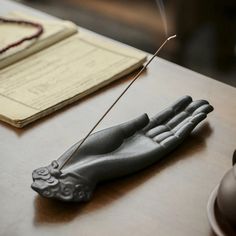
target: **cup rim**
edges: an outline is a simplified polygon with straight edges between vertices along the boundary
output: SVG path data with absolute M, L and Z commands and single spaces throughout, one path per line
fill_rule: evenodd
M 218 236 L 224 236 L 231 235 L 235 235 L 235 229 L 227 222 L 226 222 L 224 218 L 220 215 L 219 210 L 217 206 L 217 198 L 218 190 L 220 185 L 218 184 L 214 189 L 210 195 L 207 205 L 207 212 L 208 220 L 214 233 Z

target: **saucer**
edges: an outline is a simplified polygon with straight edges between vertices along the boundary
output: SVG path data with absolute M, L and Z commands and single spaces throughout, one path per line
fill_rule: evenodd
M 236 235 L 234 229 L 232 229 L 228 223 L 224 221 L 220 215 L 216 202 L 217 195 L 218 191 L 219 185 L 215 187 L 215 188 L 212 192 L 209 198 L 207 205 L 207 211 L 208 219 L 214 233 L 218 236 L 223 236 Z
M 215 215 L 215 211 L 216 199 L 218 191 L 219 185 L 212 191 L 212 192 L 209 198 L 207 205 L 207 213 L 209 222 L 212 228 L 212 229 L 217 236 L 226 236 L 226 235 L 223 231 L 218 223 Z

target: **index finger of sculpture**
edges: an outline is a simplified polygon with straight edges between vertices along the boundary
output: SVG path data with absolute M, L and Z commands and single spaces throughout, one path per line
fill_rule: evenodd
M 208 101 L 204 100 L 198 100 L 194 101 L 187 106 L 185 110 L 187 112 L 190 114 L 192 114 L 195 110 L 204 105 L 209 104 Z
M 208 104 L 204 104 L 206 105 L 203 105 L 197 109 L 193 112 L 193 115 L 195 115 L 199 113 L 203 113 L 207 114 L 211 112 L 211 110 L 212 112 L 214 108 L 210 105 Z
M 173 103 L 172 106 L 169 107 L 174 111 L 175 115 L 176 114 L 183 110 L 186 107 L 192 102 L 192 98 L 191 97 L 186 95 L 187 96 L 184 96 L 180 98 Z

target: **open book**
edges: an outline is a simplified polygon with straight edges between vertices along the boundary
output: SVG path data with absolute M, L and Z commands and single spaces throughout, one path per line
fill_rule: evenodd
M 0 55 L 0 120 L 4 121 L 17 127 L 22 127 L 63 107 L 87 95 L 121 77 L 140 67 L 146 61 L 146 54 L 138 50 L 115 43 L 102 38 L 95 37 L 90 34 L 80 34 L 77 30 L 77 26 L 70 22 L 60 21 L 46 21 L 22 15 L 18 13 L 14 17 L 31 20 L 41 23 L 44 28 L 44 32 L 39 39 L 25 43 L 19 47 L 16 47 Z M 22 37 L 32 34 L 34 28 L 11 25 L 0 24 L 0 45 L 4 46 L 9 42 L 13 42 Z

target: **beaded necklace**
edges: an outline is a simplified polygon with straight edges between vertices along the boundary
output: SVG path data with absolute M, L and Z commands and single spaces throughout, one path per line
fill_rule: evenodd
M 11 43 L 6 46 L 2 48 L 0 48 L 0 54 L 4 53 L 5 52 L 14 47 L 18 46 L 24 42 L 27 41 L 31 41 L 29 40 L 35 39 L 39 37 L 40 37 L 43 32 L 43 27 L 41 24 L 29 21 L 21 20 L 8 19 L 6 18 L 0 17 L 0 23 L 12 24 L 25 25 L 33 27 L 37 29 L 37 31 L 33 34 L 29 36 L 23 37 L 23 38 L 18 40 L 15 42 Z

